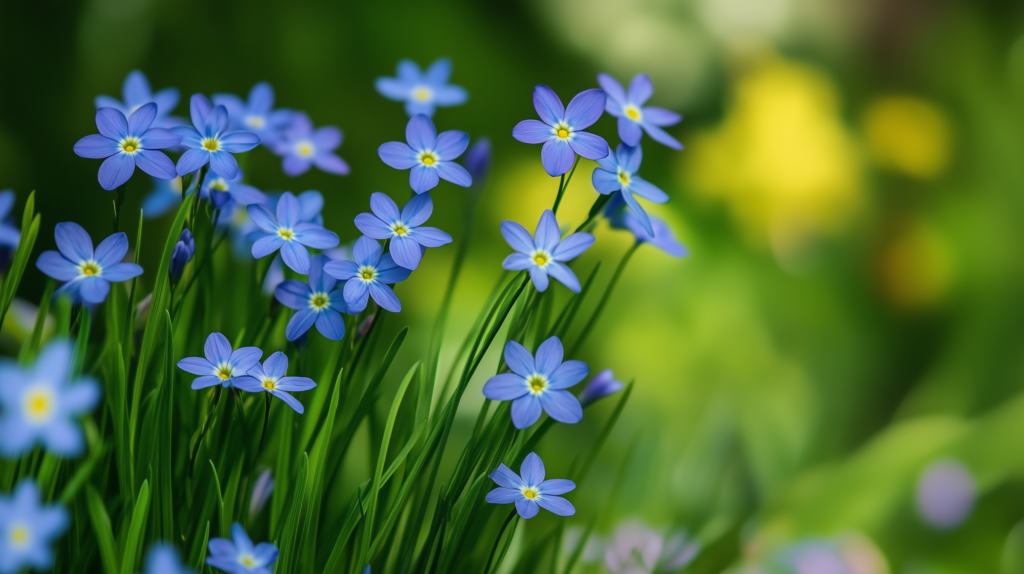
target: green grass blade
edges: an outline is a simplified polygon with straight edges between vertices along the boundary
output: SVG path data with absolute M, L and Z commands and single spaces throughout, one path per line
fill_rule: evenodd
M 308 477 L 308 453 L 303 453 L 298 474 L 293 489 L 292 506 L 282 531 L 279 557 L 275 574 L 289 574 L 292 570 L 292 564 L 294 560 L 296 536 L 303 510 Z
M 194 561 L 195 569 L 198 572 L 202 572 L 204 565 L 209 539 L 210 527 L 209 520 L 208 522 L 207 520 L 203 541 L 200 549 L 198 559 Z
M 107 447 L 93 452 L 85 462 L 78 469 L 70 481 L 65 486 L 59 499 L 60 505 L 68 505 L 87 482 L 92 472 L 96 467 L 98 462 L 105 456 L 108 451 Z
M 148 481 L 144 481 L 140 489 L 138 499 L 133 511 L 128 533 L 125 542 L 125 547 L 121 565 L 121 574 L 131 574 L 136 571 L 134 566 L 140 551 L 140 544 L 146 522 L 146 517 L 149 509 L 150 495 Z
M 322 440 L 316 466 L 308 510 L 303 534 L 304 550 L 303 554 L 306 559 L 306 571 L 312 572 L 314 567 L 317 532 L 325 473 L 332 433 L 337 412 L 341 386 L 342 372 L 341 371 L 336 379 L 326 422 L 321 432 Z
M 223 498 L 218 474 L 215 466 L 212 460 L 208 460 L 213 474 L 214 481 L 214 485 L 216 489 L 218 509 L 218 520 L 221 537 L 225 538 L 229 537 L 229 524 L 226 519 Z
M 18 359 L 20 363 L 25 364 L 31 362 L 35 357 L 40 346 L 46 319 L 48 315 L 53 293 L 56 287 L 56 282 L 52 279 L 48 281 L 41 298 L 34 327 L 31 335 L 25 339 L 20 351 Z
M 158 432 L 159 451 L 157 455 L 158 465 L 158 484 L 156 485 L 159 498 L 160 515 L 163 529 L 163 537 L 169 540 L 175 537 L 174 521 L 175 511 L 172 498 L 172 466 L 171 455 L 173 430 L 174 381 L 175 369 L 173 328 L 169 312 L 165 311 L 167 331 L 165 341 L 165 370 L 163 382 L 160 391 L 160 422 L 165 432 Z
M 115 546 L 109 516 L 99 495 L 92 486 L 88 485 L 86 489 L 86 496 L 88 509 L 93 529 L 93 533 L 99 546 L 101 561 L 106 574 L 119 574 L 119 566 L 115 550 Z
M 25 269 L 29 261 L 38 234 L 40 223 L 40 215 L 34 214 L 35 198 L 35 190 L 28 197 L 23 213 L 22 223 L 18 246 L 12 258 L 12 262 L 0 291 L 0 327 L 1 327 L 19 286 Z

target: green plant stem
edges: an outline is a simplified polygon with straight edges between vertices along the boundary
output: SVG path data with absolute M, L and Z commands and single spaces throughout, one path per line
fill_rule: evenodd
M 567 178 L 563 173 L 560 183 L 558 191 L 552 210 L 553 213 L 557 215 L 557 212 L 564 194 L 571 180 L 581 157 L 577 155 L 572 168 Z
M 627 250 L 615 271 L 604 293 L 597 306 L 584 327 L 567 356 L 575 356 L 578 351 L 597 322 L 625 268 L 626 265 L 641 243 L 637 241 L 631 248 Z
M 200 168 L 195 188 L 198 196 L 195 199 L 190 216 L 189 226 L 190 232 L 195 233 L 195 226 L 198 214 L 199 197 L 208 167 L 208 165 L 205 165 Z
M 490 570 L 493 560 L 503 535 L 508 526 L 517 515 L 517 512 L 514 507 L 503 523 L 493 545 L 486 564 L 482 572 L 484 574 L 488 574 Z
M 115 234 L 119 231 L 119 219 L 124 199 L 124 184 L 116 188 L 116 198 L 114 201 L 114 207 L 113 230 Z

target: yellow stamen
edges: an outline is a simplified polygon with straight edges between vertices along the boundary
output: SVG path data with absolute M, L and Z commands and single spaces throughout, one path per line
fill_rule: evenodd
M 134 147 L 130 145 L 126 145 L 125 147 L 125 151 L 129 153 L 130 153 L 136 150 L 135 149 Z
M 253 568 L 256 564 L 255 558 L 251 555 L 247 554 L 242 554 L 244 555 L 240 555 L 238 559 L 239 563 L 248 568 Z
M 398 223 L 393 226 L 392 230 L 396 235 L 401 236 L 407 235 L 409 233 L 409 229 L 402 224 Z
M 431 98 L 432 94 L 432 90 L 428 88 L 424 87 L 420 87 L 413 91 L 413 99 L 420 101 L 427 101 Z
M 217 368 L 217 376 L 223 380 L 226 380 L 232 377 L 232 370 L 228 365 L 223 365 Z
M 262 387 L 268 391 L 272 391 L 276 388 L 276 384 L 274 380 L 267 378 L 268 379 L 263 379 L 262 383 Z
M 547 380 L 543 376 L 539 375 L 533 375 L 527 379 L 527 383 L 533 393 L 537 394 L 541 392 L 547 388 L 548 384 Z
M 329 299 L 327 295 L 323 293 L 315 293 L 310 299 L 310 306 L 314 309 L 319 310 L 325 307 L 329 304 Z
M 210 189 L 225 192 L 229 190 L 229 186 L 227 182 L 222 178 L 218 178 L 210 184 Z
M 81 275 L 86 276 L 93 276 L 101 274 L 101 269 L 99 265 L 94 261 L 86 261 L 79 264 L 79 268 Z
M 371 281 L 375 278 L 376 272 L 375 268 L 369 267 L 362 267 L 359 272 L 359 277 L 364 281 Z
M 245 122 L 248 126 L 257 129 L 262 129 L 265 125 L 265 119 L 261 116 L 247 116 Z
M 214 138 L 206 138 L 202 140 L 201 144 L 203 148 L 211 152 L 216 152 L 219 148 L 219 142 Z
M 629 173 L 623 171 L 619 171 L 618 178 L 621 184 L 625 186 L 629 184 L 631 177 Z
M 630 105 L 625 107 L 625 111 L 626 115 L 632 120 L 636 121 L 640 119 L 641 114 L 639 109 L 636 106 Z
M 12 546 L 17 547 L 23 547 L 27 545 L 29 538 L 29 530 L 24 526 L 20 525 L 16 525 L 10 529 L 9 539 Z
M 543 267 L 549 262 L 549 256 L 545 253 L 539 252 L 534 254 L 533 259 L 536 265 Z
M 557 133 L 558 137 L 562 138 L 563 139 L 567 138 L 569 133 L 566 129 L 562 128 L 564 129 L 559 129 Z
M 133 137 L 128 137 L 121 141 L 120 145 L 123 152 L 128 153 L 133 153 L 139 150 L 141 146 L 139 140 Z
M 294 237 L 294 233 L 291 229 L 285 228 L 278 228 L 278 235 L 286 241 L 292 240 Z
M 314 155 L 314 149 L 311 143 L 305 142 L 298 145 L 297 152 L 300 156 L 307 157 Z
M 37 422 L 42 422 L 48 420 L 53 415 L 55 399 L 53 392 L 49 389 L 45 387 L 38 387 L 25 393 L 23 406 L 25 415 L 30 421 Z
M 536 488 L 524 488 L 522 491 L 523 496 L 528 499 L 533 500 L 537 498 L 539 494 Z

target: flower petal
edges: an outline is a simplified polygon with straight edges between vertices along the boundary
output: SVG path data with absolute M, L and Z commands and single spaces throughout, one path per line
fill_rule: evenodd
M 537 372 L 545 376 L 550 378 L 555 371 L 562 362 L 564 354 L 563 346 L 560 340 L 557 336 L 552 336 L 539 345 L 535 355 L 535 364 Z
M 555 137 L 552 132 L 553 128 L 541 121 L 531 119 L 527 119 L 519 122 L 513 129 L 512 134 L 515 139 L 523 143 L 532 144 L 538 144 L 543 143 Z
M 542 408 L 540 402 L 535 395 L 527 394 L 513 401 L 510 411 L 512 420 L 515 427 L 521 430 L 529 427 L 537 421 L 542 413 Z
M 635 121 L 625 116 L 618 117 L 618 133 L 624 144 L 628 146 L 637 146 L 640 142 L 642 134 L 641 125 Z
M 183 140 L 183 136 L 170 130 L 162 128 L 153 128 L 146 131 L 140 138 L 140 145 L 145 149 L 165 149 L 179 145 Z
M 634 176 L 630 183 L 629 190 L 635 194 L 654 203 L 664 203 L 669 200 L 669 196 L 664 191 L 638 176 Z
M 513 221 L 502 221 L 500 225 L 501 232 L 507 243 L 515 250 L 522 253 L 530 253 L 534 248 L 534 237 L 520 224 Z
M 99 134 L 91 134 L 80 139 L 74 146 L 73 151 L 81 157 L 92 159 L 103 159 L 112 156 L 120 151 L 120 147 L 117 141 L 111 139 Z
M 516 508 L 519 515 L 524 519 L 529 519 L 535 516 L 539 513 L 539 505 L 534 501 L 523 497 L 516 501 Z
M 438 229 L 431 227 L 418 227 L 413 229 L 409 232 L 408 237 L 414 240 L 422 246 L 431 248 L 438 247 L 451 243 L 453 240 L 450 235 Z
M 554 138 L 543 144 L 541 154 L 542 164 L 546 172 L 553 177 L 562 175 L 570 171 L 575 159 L 575 153 L 573 149 L 565 140 Z M 584 131 L 574 134 L 578 137 Z
M 616 115 L 612 110 L 613 106 L 617 106 L 617 108 L 621 108 L 626 99 L 626 95 L 620 83 L 609 75 L 602 73 L 597 76 L 599 84 L 606 94 L 608 99 L 605 109 L 614 115 Z
M 139 136 L 146 132 L 152 125 L 157 115 L 158 109 L 156 103 L 150 102 L 140 107 L 132 113 L 128 119 L 128 134 Z
M 93 276 L 81 278 L 77 282 L 79 285 L 79 292 L 82 298 L 85 302 L 95 304 L 102 303 L 105 299 L 110 289 L 110 282 L 100 277 Z
M 286 339 L 293 342 L 307 332 L 314 323 L 320 313 L 310 307 L 306 306 L 295 313 L 289 321 L 286 328 Z
M 587 250 L 595 241 L 595 237 L 589 233 L 583 232 L 578 232 L 570 235 L 560 241 L 553 251 L 552 256 L 557 261 L 567 261 L 575 258 Z
M 339 239 L 336 234 L 323 228 L 322 226 L 311 223 L 299 223 L 294 227 L 295 237 L 295 241 L 306 246 L 318 249 L 329 249 L 339 245 Z
M 342 260 L 326 262 L 323 269 L 327 275 L 342 281 L 346 281 L 358 275 L 358 270 L 359 266 L 354 261 Z
M 408 236 L 396 236 L 391 240 L 390 247 L 390 253 L 397 264 L 402 267 L 411 270 L 415 270 L 419 265 L 421 258 L 421 246 L 414 239 Z
M 542 496 L 537 499 L 537 503 L 543 508 L 554 514 L 561 516 L 571 516 L 575 514 L 575 508 L 571 503 L 562 497 L 554 496 Z
M 522 345 L 515 341 L 508 341 L 505 346 L 504 351 L 504 358 L 505 362 L 513 372 L 524 378 L 528 377 L 536 372 L 536 368 L 533 355 Z
M 354 244 L 352 249 L 353 261 L 360 266 L 364 266 L 368 265 L 373 266 L 377 265 L 380 259 L 382 251 L 381 245 L 376 241 L 367 237 L 360 237 Z
M 261 141 L 260 137 L 254 133 L 245 131 L 236 131 L 225 134 L 220 137 L 220 148 L 227 152 L 234 153 L 240 153 L 248 151 L 256 147 Z
M 436 164 L 436 171 L 439 177 L 457 185 L 464 187 L 469 187 L 472 183 L 472 177 L 466 169 L 457 163 L 449 161 L 441 161 Z
M 431 197 L 429 193 L 424 193 L 416 195 L 408 201 L 401 211 L 400 218 L 407 226 L 416 227 L 427 221 L 431 215 L 433 206 Z M 371 198 L 371 207 L 372 205 L 372 196 Z
M 531 452 L 523 460 L 520 470 L 520 475 L 525 485 L 532 487 L 537 486 L 543 482 L 545 477 L 545 468 L 542 459 L 536 453 Z
M 644 209 L 639 203 L 633 193 L 623 192 L 621 195 L 624 201 L 629 208 L 628 213 L 635 221 L 639 223 L 642 228 L 649 236 L 653 236 L 653 228 L 649 216 Z
M 125 117 L 119 110 L 111 108 L 101 108 L 96 111 L 95 120 L 98 130 L 102 135 L 114 140 L 119 141 L 128 135 L 128 123 Z
M 362 233 L 367 236 L 377 240 L 385 240 L 391 238 L 394 234 L 390 227 L 387 226 L 380 218 L 373 214 L 367 213 L 361 213 L 355 217 L 354 222 L 357 228 Z
M 316 155 L 313 162 L 321 171 L 337 175 L 346 175 L 351 172 L 347 163 L 343 159 L 336 155 L 324 152 Z
M 58 249 L 62 255 L 69 260 L 75 263 L 93 258 L 93 250 L 91 238 L 85 230 L 79 224 L 72 222 L 62 222 L 55 225 L 55 238 Z
M 582 407 L 577 398 L 568 391 L 564 390 L 548 390 L 540 395 L 539 399 L 544 411 L 556 421 L 568 424 L 574 424 L 581 421 L 583 414 Z
M 180 177 L 197 170 L 208 163 L 211 155 L 208 151 L 199 149 L 190 149 L 185 151 L 179 159 L 176 165 L 176 172 Z
M 440 161 L 450 161 L 456 159 L 464 153 L 469 143 L 469 137 L 467 133 L 456 130 L 442 132 L 438 135 L 434 149 Z
M 345 302 L 349 306 L 349 310 L 354 313 L 361 312 L 366 306 L 369 295 L 369 291 L 366 283 L 362 281 L 350 281 L 346 282 L 345 286 L 343 290 Z
M 592 177 L 592 183 L 594 187 L 598 192 L 606 195 L 613 192 L 621 190 L 622 185 L 617 174 L 599 167 L 594 169 Z
M 542 292 L 546 290 L 549 284 L 549 280 L 547 272 L 542 268 L 538 266 L 531 266 L 529 272 L 534 286 L 538 292 Z
M 142 267 L 134 263 L 124 262 L 126 263 L 117 263 L 104 268 L 102 277 L 108 281 L 113 282 L 118 282 L 125 281 L 140 275 L 143 273 Z
M 177 176 L 174 163 L 170 158 L 160 151 L 148 149 L 143 149 L 135 153 L 135 161 L 138 167 L 146 173 L 153 177 L 168 180 L 173 179 Z
M 285 242 L 281 237 L 276 234 L 267 234 L 255 241 L 252 246 L 251 251 L 252 256 L 256 259 L 262 258 L 276 251 L 282 247 Z
M 381 307 L 391 312 L 397 313 L 401 311 L 401 304 L 398 298 L 389 286 L 377 281 L 375 281 L 369 284 L 369 292 L 374 301 Z
M 115 189 L 129 180 L 135 169 L 135 161 L 132 155 L 125 153 L 119 153 L 109 157 L 101 164 L 98 174 L 98 180 L 100 184 L 104 189 L 109 191 Z
M 628 102 L 641 107 L 650 97 L 653 93 L 653 85 L 648 75 L 641 72 L 635 76 L 630 83 L 628 91 Z
M 546 496 L 565 494 L 575 489 L 576 485 L 573 481 L 565 479 L 550 479 L 544 481 L 538 485 L 538 489 L 541 495 Z
M 684 146 L 676 139 L 660 128 L 649 123 L 643 124 L 643 128 L 651 138 L 660 143 L 674 149 L 682 150 Z
M 383 223 L 390 224 L 400 220 L 400 212 L 396 203 L 386 194 L 379 192 L 375 192 L 371 194 L 370 203 L 371 210 Z
M 127 252 L 129 245 L 127 237 L 123 231 L 112 235 L 103 240 L 96 248 L 93 257 L 100 266 L 104 268 L 120 262 L 124 257 Z
M 309 378 L 305 377 L 290 376 L 281 378 L 277 384 L 277 388 L 289 392 L 299 392 L 309 390 L 314 388 L 318 385 Z
M 337 341 L 342 339 L 345 333 L 345 324 L 340 314 L 331 310 L 324 310 L 317 314 L 315 323 L 318 331 L 327 339 Z
M 388 142 L 381 145 L 378 149 L 378 155 L 385 164 L 393 168 L 401 170 L 410 169 L 418 164 L 417 153 L 410 146 L 403 142 Z
M 206 357 L 212 364 L 217 365 L 228 362 L 231 358 L 232 350 L 230 343 L 224 335 L 218 332 L 214 332 L 209 335 L 204 346 L 204 352 Z
M 304 413 L 304 407 L 297 399 L 288 393 L 283 391 L 276 391 L 271 394 L 281 400 L 299 414 Z
M 528 392 L 528 387 L 525 379 L 520 375 L 513 373 L 501 373 L 490 378 L 483 387 L 482 391 L 485 397 L 492 400 L 503 401 L 514 400 L 524 395 Z
M 276 219 L 279 226 L 289 228 L 294 228 L 297 224 L 301 222 L 301 207 L 295 196 L 290 192 L 285 192 L 279 199 L 276 208 Z
M 565 114 L 565 109 L 560 99 L 554 91 L 549 87 L 545 85 L 539 85 L 534 88 L 533 95 L 533 101 L 536 112 L 542 121 L 547 124 L 553 126 L 562 121 Z
M 210 154 L 210 168 L 212 172 L 229 180 L 233 180 L 237 177 L 238 171 L 238 166 L 237 161 L 232 154 L 223 150 L 219 150 Z
M 581 92 L 572 99 L 566 109 L 565 116 L 565 122 L 576 131 L 582 130 L 594 124 L 604 112 L 607 97 L 604 91 L 596 88 L 592 88 Z
M 389 99 L 397 101 L 403 101 L 408 97 L 410 89 L 408 84 L 399 79 L 388 77 L 380 77 L 375 80 L 375 88 L 380 94 Z
M 499 504 L 508 504 L 513 503 L 523 498 L 522 490 L 511 488 L 505 488 L 499 487 L 488 492 L 485 499 L 488 503 Z
M 412 117 L 408 123 L 406 129 L 406 136 L 409 146 L 414 150 L 418 152 L 426 150 L 433 150 L 437 142 L 436 135 L 436 130 L 431 119 L 425 115 L 419 114 Z
M 546 268 L 547 273 L 575 293 L 579 293 L 581 289 L 580 283 L 572 270 L 563 264 L 557 261 L 551 261 Z
M 598 160 L 606 157 L 610 154 L 610 149 L 606 141 L 599 136 L 586 132 L 575 132 L 573 137 L 569 141 L 569 145 L 575 153 L 587 159 Z
M 583 380 L 589 372 L 589 367 L 581 361 L 575 360 L 571 360 L 561 363 L 549 376 L 549 388 L 559 390 L 571 387 Z
M 660 127 L 669 126 L 679 123 L 683 119 L 681 115 L 675 112 L 663 108 L 655 107 L 644 107 L 642 110 L 642 117 L 645 124 L 649 124 Z
M 454 106 L 464 104 L 468 99 L 468 92 L 460 86 L 454 85 L 444 85 L 434 87 L 433 102 L 439 106 Z
M 527 269 L 534 264 L 527 254 L 517 252 L 509 255 L 502 261 L 502 267 L 507 270 L 518 271 Z
M 274 216 L 266 208 L 261 205 L 255 204 L 249 204 L 246 208 L 247 213 L 252 220 L 259 228 L 268 233 L 276 234 L 278 229 L 278 225 Z
M 69 281 L 75 278 L 79 275 L 79 271 L 78 266 L 67 259 L 56 251 L 46 251 L 41 254 L 37 260 L 36 265 L 38 269 L 48 276 L 59 281 Z
M 216 370 L 213 364 L 210 363 L 207 359 L 199 357 L 186 357 L 177 362 L 177 366 L 181 369 L 191 374 L 200 375 L 209 375 Z
M 490 478 L 501 487 L 519 490 L 524 485 L 519 475 L 503 464 L 499 464 L 497 469 L 489 474 Z
M 560 237 L 560 229 L 556 217 L 550 209 L 545 209 L 540 218 L 534 236 L 534 245 L 536 248 L 543 249 L 550 252 L 555 249 L 559 243 Z
M 439 180 L 438 169 L 435 167 L 429 167 L 422 165 L 417 165 L 411 169 L 410 176 L 410 187 L 417 193 L 423 193 L 437 186 Z
M 229 361 L 236 371 L 236 377 L 238 372 L 247 373 L 255 366 L 258 365 L 260 358 L 262 357 L 263 351 L 256 347 L 242 347 L 232 352 Z
M 411 274 L 410 270 L 399 265 L 393 260 L 392 255 L 389 253 L 382 256 L 377 267 L 377 281 L 386 284 L 391 284 L 405 281 Z
M 447 83 L 450 77 L 452 68 L 452 63 L 450 59 L 446 57 L 442 57 L 433 62 L 425 72 L 424 77 L 425 82 L 431 86 L 442 85 Z
M 298 280 L 286 280 L 281 283 L 275 288 L 274 295 L 277 300 L 287 307 L 297 310 L 307 308 L 309 304 L 309 298 L 311 294 L 310 286 L 306 283 Z
M 281 254 L 283 262 L 291 269 L 300 274 L 308 274 L 310 266 L 310 258 L 309 253 L 305 247 L 295 241 L 286 241 L 281 248 Z

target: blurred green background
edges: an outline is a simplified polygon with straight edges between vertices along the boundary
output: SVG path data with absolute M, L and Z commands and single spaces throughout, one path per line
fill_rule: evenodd
M 452 81 L 470 91 L 467 105 L 437 111 L 437 126 L 492 138 L 494 158 L 442 354 L 442 371 L 485 300 L 508 250 L 497 223 L 508 218 L 532 228 L 558 186 L 541 168 L 538 147 L 517 143 L 509 133 L 518 120 L 534 117 L 530 96 L 534 84 L 547 83 L 566 100 L 607 72 L 624 82 L 643 71 L 656 85 L 652 104 L 684 113 L 685 121 L 669 130 L 688 147 L 678 153 L 646 140 L 642 175 L 671 194 L 671 203 L 650 209 L 671 224 L 693 255 L 679 261 L 646 246 L 632 259 L 606 313 L 579 358 L 637 387 L 587 486 L 571 496 L 584 518 L 611 504 L 596 530 L 607 537 L 621 519 L 636 518 L 659 530 L 683 526 L 707 545 L 694 567 L 725 568 L 710 558 L 720 549 L 739 570 L 762 571 L 779 551 L 809 538 L 855 539 L 863 552 L 848 572 L 1024 572 L 1024 534 L 1010 534 L 1024 515 L 1024 393 L 1024 256 L 1024 6 L 1008 1 L 934 0 L 538 0 L 530 2 L 340 2 L 90 0 L 71 3 L 0 3 L 0 187 L 18 191 L 17 214 L 33 188 L 44 219 L 37 251 L 53 248 L 52 225 L 70 219 L 100 238 L 109 230 L 112 198 L 95 180 L 99 162 L 74 156 L 72 144 L 93 130 L 94 95 L 118 95 L 126 73 L 140 68 L 156 90 L 175 85 L 183 96 L 174 115 L 185 116 L 192 92 L 245 94 L 259 80 L 275 86 L 278 105 L 307 111 L 316 125 L 338 125 L 346 137 L 338 152 L 353 168 L 348 178 L 312 171 L 293 180 L 283 175 L 278 159 L 261 147 L 247 158 L 247 181 L 265 191 L 318 189 L 326 197 L 325 223 L 348 243 L 359 235 L 351 222 L 375 190 L 406 198 L 407 174 L 386 167 L 375 154 L 378 144 L 403 138 L 403 107 L 376 94 L 372 82 L 407 57 L 424 66 L 444 55 L 455 61 Z M 387 327 L 411 326 L 403 362 L 423 356 L 455 249 L 435 249 L 399 292 L 405 308 Z M 928 524 L 917 501 L 924 470 L 938 460 L 953 460 L 968 472 L 978 498 L 964 519 L 944 528 Z M 594 407 L 581 425 L 556 427 L 540 449 L 552 476 L 567 468 L 579 442 L 599 431 L 613 406 L 610 399 Z M 596 245 L 576 265 L 581 276 L 602 260 L 601 288 L 632 238 L 601 224 Z M 589 179 L 595 163 L 583 161 L 559 214 L 562 225 L 579 225 L 596 196 Z M 464 190 L 443 182 L 436 191 L 433 224 L 459 236 Z M 133 230 L 150 179 L 139 173 L 129 182 L 123 228 Z M 483 371 L 465 399 L 459 431 L 467 435 L 480 402 Z M 46 278 L 30 267 L 19 296 L 35 304 Z M 614 145 L 619 139 L 607 115 L 593 129 Z M 157 264 L 157 240 L 144 245 L 143 266 Z M 160 237 L 169 217 L 147 223 L 147 237 Z M 969 488 L 938 495 L 939 500 L 972 499 Z M 354 485 L 366 478 L 367 467 L 346 469 Z M 627 468 L 621 490 L 610 490 L 620 468 Z M 799 574 L 832 574 L 819 567 Z M 11 332 L 0 342 L 10 352 Z

